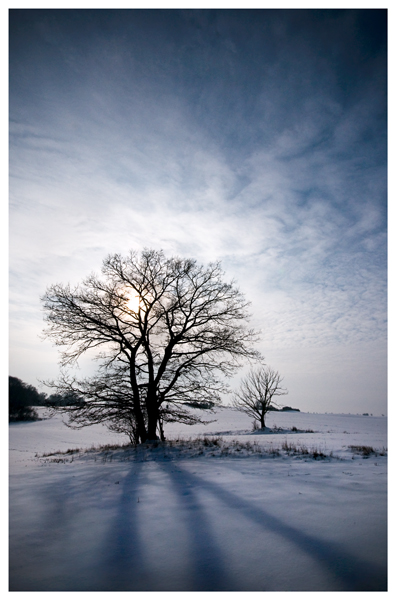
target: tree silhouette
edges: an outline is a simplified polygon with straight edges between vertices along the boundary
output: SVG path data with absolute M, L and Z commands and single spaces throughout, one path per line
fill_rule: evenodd
M 250 371 L 246 377 L 241 380 L 240 389 L 234 393 L 233 404 L 234 407 L 252 417 L 255 421 L 259 421 L 261 428 L 265 428 L 265 416 L 276 404 L 272 398 L 288 394 L 287 390 L 281 387 L 282 378 L 278 372 L 267 366 L 263 366 Z
M 85 400 L 78 405 L 58 408 L 69 413 L 71 426 L 78 427 L 105 421 L 115 430 L 127 432 L 133 442 L 157 439 L 157 429 L 163 438 L 163 423 L 171 421 L 196 422 L 200 419 L 188 409 L 188 402 L 200 406 L 220 403 L 220 394 L 228 389 L 224 377 L 230 376 L 241 364 L 242 359 L 260 359 L 259 353 L 251 348 L 258 335 L 246 325 L 248 304 L 233 282 L 226 283 L 219 263 L 212 263 L 205 267 L 190 259 L 166 258 L 162 251 L 145 250 L 139 255 L 133 251 L 125 258 L 115 253 L 104 260 L 101 277 L 91 275 L 75 288 L 59 284 L 49 287 L 43 298 L 47 324 L 44 334 L 61 348 L 61 365 L 64 369 L 73 364 L 87 351 L 95 350 L 99 365 L 97 375 L 89 379 L 78 380 L 63 371 L 58 381 L 47 383 L 61 393 L 75 393 Z

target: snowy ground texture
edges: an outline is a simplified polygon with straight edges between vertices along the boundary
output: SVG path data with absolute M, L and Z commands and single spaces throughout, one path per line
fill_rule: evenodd
M 135 450 L 131 448 L 92 450 L 92 445 L 123 444 L 127 440 L 99 425 L 76 432 L 67 428 L 60 417 L 10 425 L 10 591 L 380 591 L 387 589 L 387 436 L 386 417 L 296 413 L 270 413 L 266 432 L 252 432 L 251 419 L 227 407 L 207 415 L 214 423 L 190 427 L 174 424 L 165 430 L 170 441 L 182 436 L 187 442 Z M 371 446 L 376 452 L 372 453 L 351 446 Z

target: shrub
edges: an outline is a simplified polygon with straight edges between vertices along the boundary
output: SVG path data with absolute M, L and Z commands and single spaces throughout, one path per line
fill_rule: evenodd
M 28 421 L 35 421 L 40 419 L 37 412 L 34 408 L 26 406 L 22 406 L 17 409 L 10 410 L 9 417 L 9 422 Z

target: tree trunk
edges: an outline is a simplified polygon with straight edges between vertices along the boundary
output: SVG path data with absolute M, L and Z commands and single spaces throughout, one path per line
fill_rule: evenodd
M 134 356 L 133 356 L 130 363 L 130 380 L 131 386 L 133 393 L 133 404 L 136 420 L 137 426 L 137 430 L 138 442 L 144 443 L 147 438 L 147 433 L 143 415 L 141 410 L 140 401 L 140 395 L 139 390 L 136 379 L 136 375 L 134 365 Z
M 163 422 L 161 418 L 159 418 L 158 421 L 158 425 L 160 434 L 160 438 L 162 442 L 164 442 L 166 438 L 165 438 L 163 426 Z
M 148 415 L 148 416 L 147 441 L 157 440 L 158 438 L 156 431 L 157 431 L 157 422 L 158 422 L 156 417 L 154 414 Z
M 143 415 L 141 411 L 140 406 L 138 402 L 134 401 L 134 409 L 136 418 L 137 430 L 138 444 L 139 442 L 143 443 L 146 441 L 147 437 L 147 433 Z
M 144 443 L 147 439 L 147 434 L 145 426 L 143 421 L 143 423 L 138 424 L 137 431 L 138 443 Z
M 158 440 L 157 431 L 157 427 L 159 418 L 159 414 L 157 402 L 157 396 L 154 390 L 148 390 L 146 402 L 148 422 L 147 431 L 147 440 Z
M 260 417 L 261 428 L 264 429 L 265 427 L 265 413 L 262 413 Z

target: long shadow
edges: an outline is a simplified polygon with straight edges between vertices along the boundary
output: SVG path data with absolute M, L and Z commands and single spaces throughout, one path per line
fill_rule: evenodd
M 140 479 L 141 463 L 133 462 L 126 475 L 119 474 L 121 491 L 118 501 L 115 505 L 113 493 L 107 499 L 103 488 L 95 487 L 103 478 L 103 474 L 83 477 L 84 492 L 79 501 L 75 502 L 75 493 L 82 483 L 71 474 L 61 476 L 61 483 L 50 478 L 36 488 L 30 500 L 40 506 L 41 511 L 23 516 L 25 531 L 18 524 L 18 502 L 13 508 L 11 499 L 10 513 L 15 513 L 17 536 L 14 540 L 10 522 L 10 591 L 102 591 L 145 590 L 150 577 L 144 558 L 144 551 L 138 527 L 137 503 L 135 498 Z M 108 518 L 115 506 L 116 510 L 114 518 Z M 84 539 L 77 528 L 83 528 Z M 114 477 L 109 477 L 109 481 L 114 485 Z M 97 519 L 103 520 L 97 528 Z M 79 538 L 83 543 L 77 545 Z
M 178 485 L 182 493 L 182 485 L 190 484 L 205 490 L 214 495 L 227 506 L 241 512 L 244 516 L 258 524 L 262 529 L 271 531 L 285 538 L 296 546 L 296 551 L 302 551 L 311 556 L 323 568 L 328 570 L 334 576 L 340 580 L 343 591 L 387 591 L 387 570 L 386 565 L 382 567 L 361 559 L 344 550 L 340 544 L 324 540 L 306 533 L 288 524 L 264 510 L 245 500 L 216 483 L 208 481 L 182 468 L 178 462 Z M 198 551 L 205 543 L 204 537 L 209 532 L 204 528 Z M 226 581 L 227 576 L 224 572 L 220 580 Z
M 210 523 L 204 509 L 192 487 L 186 485 L 186 474 L 178 465 L 175 471 L 175 463 L 158 462 L 158 466 L 164 469 L 171 480 L 178 497 L 181 508 L 186 509 L 185 524 L 189 532 L 190 554 L 189 561 L 191 568 L 190 572 L 185 574 L 185 586 L 183 591 L 236 591 L 232 576 L 224 561 L 220 548 L 214 539 Z M 191 477 L 190 481 L 196 482 Z
M 15 513 L 18 537 L 10 548 L 10 591 L 146 591 L 150 589 L 153 565 L 147 560 L 139 526 L 140 508 L 136 500 L 138 486 L 144 484 L 145 463 L 133 461 L 126 473 L 120 476 L 120 488 L 115 505 L 113 493 L 107 498 L 96 486 L 95 477 L 84 479 L 84 488 L 91 490 L 87 498 L 89 506 L 80 505 L 74 498 L 78 481 L 70 476 L 61 476 L 62 486 L 52 478 L 46 479 L 29 500 L 44 508 L 39 513 L 25 516 L 26 532 L 21 532 L 18 523 L 18 507 L 25 507 L 27 503 L 18 501 L 18 487 L 11 499 L 11 512 Z M 156 467 L 161 467 L 173 483 L 180 505 L 185 507 L 186 525 L 189 534 L 191 572 L 182 578 L 187 584 L 185 591 L 234 591 L 238 589 L 221 548 L 215 539 L 204 503 L 199 500 L 197 490 L 210 493 L 226 507 L 230 507 L 255 523 L 264 531 L 271 531 L 294 544 L 297 553 L 303 551 L 339 580 L 342 591 L 384 591 L 388 588 L 386 566 L 378 567 L 345 551 L 340 544 L 329 542 L 303 532 L 218 484 L 192 474 L 177 462 L 159 462 Z M 85 527 L 95 543 L 95 525 L 90 516 L 90 503 L 99 518 L 106 518 L 105 535 L 98 529 L 97 545 L 93 546 L 91 541 L 83 548 L 73 547 L 76 522 Z M 111 519 L 106 517 L 106 510 L 110 511 Z M 90 555 L 91 549 L 97 556 Z M 265 591 L 261 586 L 257 591 Z
M 70 579 L 76 578 L 76 572 L 68 573 L 64 565 L 69 557 L 69 538 L 71 531 L 71 524 L 81 512 L 80 507 L 73 506 L 72 510 L 70 500 L 73 496 L 73 488 L 75 482 L 71 476 L 63 476 L 61 487 L 56 479 L 52 480 L 51 484 L 47 481 L 30 492 L 29 501 L 32 506 L 32 511 L 26 512 L 26 497 L 22 498 L 22 504 L 18 497 L 21 492 L 18 484 L 14 492 L 10 492 L 10 551 L 9 562 L 10 572 L 9 581 L 10 591 L 55 591 L 67 589 Z M 23 520 L 23 529 L 20 525 Z
M 103 547 L 102 564 L 99 565 L 99 574 L 97 586 L 90 588 L 94 591 L 145 591 L 150 580 L 150 570 L 144 558 L 144 547 L 139 529 L 139 519 L 137 497 L 138 486 L 142 481 L 142 463 L 137 461 L 132 463 L 129 471 L 120 483 L 122 490 L 118 502 L 115 516 L 109 525 L 107 538 L 102 541 Z

